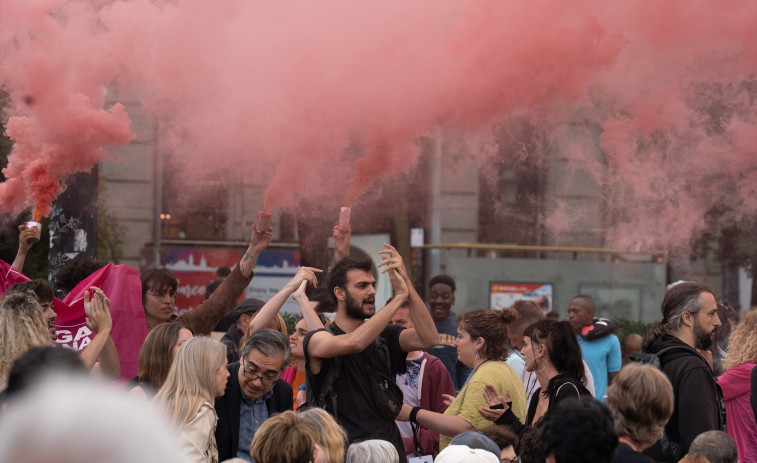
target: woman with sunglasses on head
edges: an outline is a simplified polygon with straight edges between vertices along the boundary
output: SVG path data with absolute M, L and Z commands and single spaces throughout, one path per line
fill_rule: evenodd
M 527 327 L 524 332 L 524 343 L 521 353 L 525 362 L 525 370 L 536 373 L 540 386 L 534 394 L 529 405 L 525 421 L 521 421 L 510 408 L 509 393 L 505 394 L 507 401 L 496 388 L 488 384 L 484 391 L 484 398 L 489 406 L 478 409 L 481 416 L 500 425 L 509 425 L 520 438 L 532 426 L 540 427 L 546 415 L 561 401 L 573 397 L 592 396 L 583 384 L 584 374 L 581 351 L 571 324 L 566 321 L 542 320 Z
M 196 337 L 185 342 L 179 349 L 163 385 L 154 400 L 178 431 L 180 448 L 190 462 L 205 463 L 217 463 L 219 459 L 215 436 L 217 417 L 214 407 L 215 398 L 223 395 L 230 375 L 226 367 L 226 349 L 224 345 L 208 337 Z

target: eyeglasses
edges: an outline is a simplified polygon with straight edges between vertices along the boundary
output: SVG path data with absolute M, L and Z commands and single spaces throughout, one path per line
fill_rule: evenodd
M 177 295 L 178 294 L 174 291 L 154 291 L 154 290 L 149 292 L 150 295 L 158 299 L 163 299 L 167 295 L 172 299 L 176 299 Z
M 280 376 L 280 372 L 274 373 L 258 374 L 258 369 L 247 369 L 246 366 L 247 359 L 242 358 L 244 368 L 243 370 L 243 374 L 247 379 L 251 381 L 260 380 L 262 384 L 269 385 L 273 384 Z
M 501 463 L 520 463 L 521 461 L 520 457 L 518 456 L 514 457 L 516 458 L 510 459 L 501 459 Z

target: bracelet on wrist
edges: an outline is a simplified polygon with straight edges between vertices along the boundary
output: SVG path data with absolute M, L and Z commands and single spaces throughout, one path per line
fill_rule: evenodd
M 421 410 L 421 407 L 413 407 L 411 411 L 409 416 L 409 420 L 411 423 L 418 424 L 417 420 L 417 416 L 418 412 Z

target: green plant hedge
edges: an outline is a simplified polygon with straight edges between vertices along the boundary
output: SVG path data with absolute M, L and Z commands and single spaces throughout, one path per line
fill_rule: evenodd
M 622 319 L 614 319 L 613 321 L 616 327 L 615 334 L 621 342 L 626 335 L 634 333 L 641 335 L 642 337 L 652 328 L 653 324 L 634 320 Z

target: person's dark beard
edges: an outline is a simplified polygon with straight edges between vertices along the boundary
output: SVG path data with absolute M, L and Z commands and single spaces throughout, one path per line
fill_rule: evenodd
M 714 330 L 709 333 L 702 329 L 700 324 L 697 318 L 695 318 L 694 323 L 693 331 L 695 338 L 695 344 L 697 349 L 704 350 L 708 350 L 712 346 L 713 342 L 713 338 Z
M 368 318 L 373 315 L 366 315 L 363 309 L 363 301 L 358 301 L 350 296 L 350 294 L 345 290 L 345 314 L 351 318 L 362 320 Z

